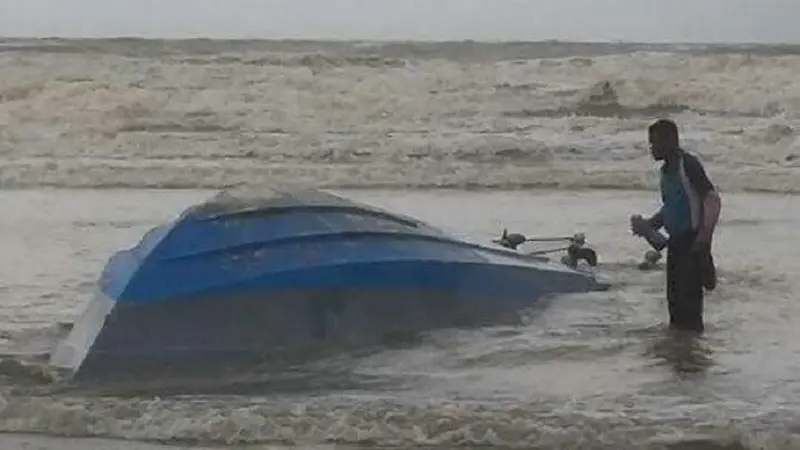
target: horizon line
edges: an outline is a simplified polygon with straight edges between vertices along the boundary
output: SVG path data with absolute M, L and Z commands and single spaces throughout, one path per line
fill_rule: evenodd
M 31 40 L 94 41 L 150 41 L 173 42 L 200 41 L 255 42 L 337 43 L 411 44 L 514 44 L 546 44 L 617 45 L 648 45 L 667 46 L 692 45 L 715 46 L 800 46 L 800 41 L 706 41 L 626 40 L 618 39 L 600 40 L 562 39 L 558 38 L 546 39 L 445 39 L 395 38 L 375 39 L 367 38 L 275 37 L 215 37 L 201 36 L 167 37 L 128 35 L 86 36 L 56 35 L 39 36 L 29 35 L 0 35 L 0 41 Z

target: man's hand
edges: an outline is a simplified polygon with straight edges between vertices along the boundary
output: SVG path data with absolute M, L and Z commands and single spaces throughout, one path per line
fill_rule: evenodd
M 651 228 L 650 222 L 642 217 L 642 216 L 638 214 L 631 216 L 630 221 L 631 232 L 635 235 L 642 236 L 647 233 L 648 229 Z
M 664 220 L 662 210 L 660 210 L 648 219 L 643 218 L 642 216 L 638 214 L 631 216 L 630 221 L 631 231 L 638 236 L 643 236 L 653 230 L 658 230 L 662 228 L 664 224 Z

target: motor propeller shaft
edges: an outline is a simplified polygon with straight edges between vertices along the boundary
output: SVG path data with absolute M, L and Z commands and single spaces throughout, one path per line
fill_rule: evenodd
M 563 242 L 568 243 L 567 247 L 541 251 L 532 252 L 531 254 L 542 254 L 551 253 L 559 251 L 566 251 L 566 253 L 561 259 L 562 263 L 574 268 L 577 267 L 578 262 L 582 260 L 591 266 L 596 266 L 598 262 L 597 252 L 590 248 L 585 248 L 586 241 L 586 237 L 584 233 L 576 233 L 575 235 L 562 237 L 528 237 L 520 233 L 510 233 L 505 228 L 500 238 L 493 240 L 492 242 L 499 245 L 516 251 L 520 245 L 529 242 Z

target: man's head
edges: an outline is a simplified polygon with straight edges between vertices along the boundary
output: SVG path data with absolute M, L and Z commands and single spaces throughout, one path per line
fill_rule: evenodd
M 648 127 L 648 138 L 651 150 L 652 157 L 656 160 L 663 160 L 676 152 L 680 148 L 679 139 L 679 134 L 677 126 L 672 120 L 666 119 L 659 119 Z

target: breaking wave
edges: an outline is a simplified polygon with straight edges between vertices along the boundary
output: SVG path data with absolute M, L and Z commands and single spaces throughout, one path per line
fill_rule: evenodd
M 414 44 L 112 40 L 108 41 L 25 41 L 6 41 L 0 54 L 0 186 L 9 187 L 221 188 L 269 180 L 274 183 L 299 182 L 326 187 L 597 188 L 651 188 L 656 178 L 644 144 L 643 130 L 654 117 L 671 116 L 681 122 L 688 148 L 698 152 L 715 180 L 727 190 L 800 192 L 798 127 L 800 122 L 800 57 L 790 48 L 733 47 L 729 48 L 550 43 L 473 44 Z
M 334 444 L 374 448 L 443 448 L 468 447 L 561 449 L 566 447 L 584 449 L 687 449 L 722 450 L 791 449 L 800 444 L 797 435 L 783 429 L 749 430 L 743 423 L 736 432 L 722 424 L 700 424 L 687 433 L 686 426 L 665 424 L 658 420 L 633 419 L 635 408 L 621 414 L 602 414 L 582 402 L 567 403 L 562 405 L 506 403 L 501 401 L 490 405 L 472 402 L 431 400 L 422 404 L 385 399 L 375 400 L 353 397 L 343 397 L 335 401 L 294 401 L 287 399 L 283 404 L 252 402 L 208 407 L 208 400 L 193 402 L 189 400 L 51 400 L 42 398 L 8 402 L 0 415 L 0 428 L 7 432 L 43 432 L 53 435 L 73 437 L 109 437 L 177 444 L 225 445 L 262 444 L 307 446 L 311 445 Z

